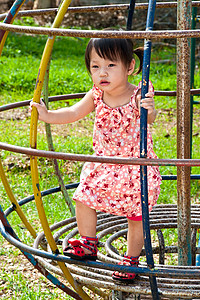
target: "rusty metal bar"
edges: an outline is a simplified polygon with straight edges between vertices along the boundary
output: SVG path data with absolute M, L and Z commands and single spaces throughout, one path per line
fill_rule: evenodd
M 198 283 L 198 276 L 196 280 L 191 278 L 186 279 L 182 279 L 184 276 L 184 270 L 187 272 L 188 269 L 184 269 L 186 267 L 180 267 L 182 271 L 179 274 L 180 277 L 172 278 L 168 273 L 167 277 L 163 278 L 158 277 L 159 290 L 161 287 L 161 295 L 168 295 L 170 298 L 177 299 L 173 297 L 180 295 L 187 298 L 191 296 L 191 290 L 194 299 L 199 296 L 200 291 Z M 89 272 L 85 276 L 86 272 L 79 267 L 71 265 L 69 268 L 73 273 L 77 274 L 76 281 L 81 274 L 81 282 L 86 284 L 86 280 L 88 284 L 94 283 L 95 286 L 100 286 L 100 287 L 113 289 L 125 291 L 128 286 L 118 285 L 114 286 L 110 278 L 107 282 L 106 286 L 103 285 L 103 280 L 99 274 L 103 274 L 106 276 L 106 280 L 112 273 L 112 271 L 100 269 L 95 269 L 91 266 L 82 265 L 82 268 L 86 268 Z M 120 222 L 118 226 L 114 225 L 117 219 L 121 220 L 121 230 L 127 221 L 125 218 L 119 217 L 114 217 L 108 214 L 98 214 L 98 231 L 103 230 L 100 234 L 101 238 L 107 234 L 109 230 L 112 235 L 112 239 L 116 240 L 119 236 L 115 234 L 116 230 L 120 230 Z M 169 222 L 171 219 L 171 212 L 176 215 L 177 210 L 175 205 L 156 205 L 150 215 L 152 217 L 151 224 L 153 230 L 156 226 L 156 220 L 160 214 L 166 217 L 166 222 Z M 135 293 L 139 285 L 140 287 L 141 294 L 146 294 L 150 293 L 150 288 L 148 285 L 148 281 L 146 276 L 141 275 L 136 285 L 130 287 L 127 291 Z M 74 229 L 78 224 L 74 224 L 75 218 L 71 218 L 60 222 L 51 226 L 51 230 L 56 230 L 56 236 L 58 233 L 57 229 L 68 224 L 64 231 L 62 228 L 60 232 L 62 235 L 70 229 L 72 224 Z M 48 265 L 48 261 L 44 261 L 44 267 L 57 274 L 59 269 L 55 270 L 53 266 Z M 192 216 L 195 217 L 196 213 L 200 211 L 199 205 L 194 205 L 192 212 Z M 166 246 L 166 253 L 176 253 L 176 249 L 168 249 Z M 167 266 L 167 269 L 171 270 L 175 270 L 179 267 L 173 266 Z M 110 260 L 108 257 L 104 256 L 103 259 L 106 258 L 104 261 L 105 266 Z M 162 217 L 160 221 L 161 225 L 163 222 Z M 110 251 L 109 254 L 113 257 L 112 253 Z M 124 233 L 118 232 L 122 236 Z M 40 238 L 42 238 L 42 234 L 40 234 Z M 194 270 L 193 266 L 190 270 Z M 194 227 L 197 224 L 193 223 Z M 55 238 L 58 240 L 59 236 Z M 176 225 L 174 222 L 174 228 Z M 103 228 L 109 228 L 106 230 Z M 50 266 L 53 269 L 49 269 Z M 112 220 L 114 222 L 109 222 Z M 173 275 L 175 273 L 170 273 Z M 41 258 L 39 261 L 41 262 Z M 114 261 L 111 263 L 115 263 Z M 162 268 L 162 266 L 158 266 Z
M 67 153 L 59 152 L 47 151 L 29 148 L 11 145 L 6 143 L 0 142 L 0 149 L 23 154 L 30 156 L 36 156 L 50 158 L 54 158 L 73 161 L 84 161 L 95 162 L 115 164 L 136 165 L 162 166 L 200 166 L 200 159 L 161 159 L 129 158 L 109 157 L 104 156 L 104 157 L 92 155 L 87 155 Z
M 81 93 L 69 94 L 62 95 L 48 96 L 49 102 L 66 100 L 73 99 L 78 99 L 84 97 L 86 93 L 85 92 Z M 6 111 L 10 109 L 13 109 L 21 107 L 28 106 L 29 105 L 31 100 L 26 100 L 18 102 L 17 102 L 4 105 L 0 106 L 0 112 Z M 164 91 L 156 91 L 154 92 L 155 96 L 176 96 L 176 91 L 166 91 L 162 90 Z M 200 95 L 200 89 L 190 89 L 190 94 L 193 95 Z
M 190 158 L 190 40 L 186 37 L 177 40 L 177 159 L 185 159 Z M 191 210 L 190 187 L 190 166 L 179 166 L 177 169 L 177 211 L 178 241 L 178 260 L 180 265 L 191 265 L 191 215 L 190 217 Z M 189 30 L 191 27 L 191 0 L 179 0 L 177 8 L 177 26 L 178 30 Z
M 20 26 L 9 24 L 0 23 L 0 29 L 8 31 L 32 34 L 38 34 L 52 36 L 63 36 L 76 37 L 99 38 L 121 38 L 144 39 L 155 39 L 166 38 L 170 39 L 175 38 L 179 38 L 192 37 L 190 38 L 200 37 L 200 29 L 192 30 L 171 30 L 145 31 L 119 31 L 85 30 L 66 29 L 54 28 L 49 28 L 24 26 Z
M 107 5 L 87 6 L 75 7 L 71 7 L 68 9 L 68 13 L 85 13 L 89 12 L 108 11 L 115 11 L 120 10 L 118 11 L 128 10 L 129 6 L 128 4 L 117 4 L 113 5 Z M 21 11 L 18 13 L 18 17 L 26 16 L 30 16 L 49 15 L 56 14 L 58 10 L 57 8 L 48 8 L 50 9 L 45 9 L 29 10 Z M 156 5 L 156 9 L 163 8 L 170 8 L 177 7 L 177 2 L 158 2 Z M 135 7 L 136 10 L 148 9 L 148 3 L 137 3 Z M 200 1 L 193 1 L 192 4 L 193 7 L 200 7 Z M 7 15 L 6 13 L 2 13 L 4 14 L 0 14 L 0 21 L 4 19 Z
M 72 216 L 76 215 L 75 214 L 75 209 L 69 196 L 63 180 L 62 178 L 61 171 L 60 171 L 58 163 L 56 159 L 53 159 L 52 162 L 54 169 L 55 174 L 57 178 L 59 185 L 61 188 L 62 193 L 66 203 L 69 209 Z M 47 109 L 49 109 L 48 92 L 49 74 L 50 68 L 50 64 L 51 60 L 49 60 L 44 79 L 43 94 L 44 101 L 46 105 Z M 54 151 L 53 138 L 52 139 L 51 125 L 47 123 L 45 123 L 46 139 L 47 137 L 48 148 L 50 151 Z

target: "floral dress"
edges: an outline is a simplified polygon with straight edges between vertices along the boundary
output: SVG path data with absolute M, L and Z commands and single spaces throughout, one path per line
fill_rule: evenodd
M 140 177 L 140 165 L 124 165 L 101 163 L 86 162 L 83 167 L 80 178 L 80 183 L 72 199 L 77 200 L 90 207 L 96 210 L 130 218 L 141 216 L 141 200 Z M 98 87 L 93 87 L 93 94 L 96 114 L 94 126 L 93 139 L 93 148 L 96 156 L 112 156 L 134 158 L 140 158 L 140 118 L 139 111 L 136 105 L 136 96 L 138 91 L 141 87 L 141 81 L 138 86 L 134 91 L 129 103 L 120 107 L 112 108 L 105 104 L 102 99 L 103 93 Z M 148 191 L 149 211 L 151 211 L 153 206 L 156 204 L 160 191 L 161 177 L 157 166 L 147 166 L 148 180 Z M 148 128 L 147 135 L 148 151 L 147 158 L 157 158 L 153 150 L 153 144 L 152 137 Z M 153 91 L 153 87 L 150 81 L 149 86 L 149 91 Z

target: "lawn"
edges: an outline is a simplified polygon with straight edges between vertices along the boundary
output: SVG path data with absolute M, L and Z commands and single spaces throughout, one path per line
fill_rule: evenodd
M 0 61 L 1 72 L 0 77 L 0 105 L 26 100 L 32 98 L 40 61 L 47 37 L 36 37 L 17 34 L 9 34 Z M 4 299 L 71 299 L 50 285 L 29 266 L 15 248 L 11 246 L 0 235 L 0 296 Z M 49 96 L 63 94 L 85 92 L 91 88 L 92 83 L 84 64 L 84 51 L 88 39 L 72 38 L 60 38 L 56 39 L 52 55 L 49 84 Z M 156 96 L 155 100 L 158 113 L 157 118 L 152 127 L 152 131 L 155 151 L 159 158 L 176 158 L 176 97 L 160 97 Z M 59 151 L 84 154 L 92 154 L 92 133 L 94 117 L 94 113 L 73 124 L 65 125 L 52 125 L 52 132 L 55 150 Z M 176 49 L 174 45 L 165 45 L 156 43 L 153 45 L 150 78 L 156 90 L 176 90 Z M 15 196 L 19 200 L 33 193 L 31 179 L 29 158 L 23 155 L 5 151 L 1 151 L 1 156 L 8 180 Z M 29 147 L 30 123 L 30 117 L 27 106 L 10 111 L 0 113 L 0 120 L 1 141 L 15 145 Z M 71 215 L 61 193 L 44 198 L 44 206 L 49 223 L 53 224 Z M 51 161 L 40 157 L 38 164 L 39 168 L 41 191 L 58 185 Z M 82 166 L 81 162 L 58 161 L 64 182 L 69 183 L 78 182 Z M 161 192 L 158 203 L 176 203 L 177 199 L 176 181 L 163 181 Z M 199 120 L 200 107 L 195 104 L 193 118 L 193 158 L 200 158 L 199 136 L 200 118 Z M 15 213 L 8 218 L 19 237 L 27 243 L 34 242 Z M 38 232 L 41 228 L 34 203 L 30 203 L 22 208 Z M 38 129 L 38 149 L 48 149 L 46 140 L 44 123 L 39 122 Z M 199 193 L 200 187 L 200 180 L 191 180 L 191 195 L 192 203 L 199 203 L 200 197 Z M 1 206 L 5 209 L 11 205 L 1 182 L 0 183 L 0 198 Z M 50 107 L 54 109 L 59 107 L 72 105 L 77 99 L 50 103 Z M 160 167 L 161 175 L 176 174 L 176 167 Z M 199 64 L 196 62 L 195 77 L 195 86 L 200 87 L 200 73 Z M 141 74 L 130 78 L 131 82 L 138 83 L 141 79 Z M 192 167 L 191 174 L 200 174 L 200 168 Z M 167 240 L 170 244 L 170 233 Z

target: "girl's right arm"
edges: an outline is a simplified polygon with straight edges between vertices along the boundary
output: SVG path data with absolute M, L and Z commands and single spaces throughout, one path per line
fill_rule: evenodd
M 83 98 L 83 99 L 78 102 L 74 105 L 70 107 L 63 108 L 56 110 L 47 110 L 46 106 L 42 100 L 38 103 L 31 101 L 30 106 L 30 112 L 35 106 L 38 112 L 38 119 L 47 123 L 54 124 L 63 124 L 72 123 L 84 117 L 94 110 L 94 102 L 92 94 L 92 90 L 90 90 Z

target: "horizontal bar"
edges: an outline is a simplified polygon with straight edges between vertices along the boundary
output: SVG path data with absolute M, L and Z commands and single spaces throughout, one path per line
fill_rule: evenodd
M 116 4 L 112 5 L 105 5 L 89 6 L 69 7 L 67 12 L 70 13 L 84 13 L 88 12 L 107 11 L 128 10 L 129 6 L 129 4 Z M 29 10 L 21 11 L 18 13 L 18 17 L 29 16 L 37 16 L 42 14 L 43 15 L 57 14 L 58 10 L 58 8 L 50 8 L 48 9 L 41 9 Z M 157 3 L 156 4 L 156 9 L 163 8 L 168 8 L 177 7 L 177 2 L 159 2 Z M 148 9 L 148 3 L 138 3 L 135 5 L 135 9 L 138 10 L 144 9 Z M 200 5 L 200 1 L 193 1 L 192 4 L 193 7 L 199 7 Z M 2 13 L 4 14 L 0 14 L 0 21 L 4 19 L 7 15 L 7 13 Z
M 61 187 L 59 186 L 57 187 L 51 188 L 47 190 L 41 192 L 41 195 L 42 197 L 56 193 L 61 191 Z M 23 199 L 18 202 L 19 206 L 23 206 L 23 205 L 28 203 L 34 200 L 34 195 L 31 195 Z M 177 175 L 162 175 L 162 180 L 177 180 Z M 73 183 L 65 185 L 65 188 L 68 190 L 77 188 L 79 184 L 79 182 L 77 183 Z M 14 206 L 10 207 L 5 211 L 5 215 L 8 216 L 13 210 L 14 212 Z M 191 180 L 198 180 L 200 179 L 200 175 L 192 174 L 190 176 Z
M 59 186 L 60 187 L 55 187 L 41 192 L 41 195 L 42 197 L 59 192 L 61 191 L 61 187 Z M 23 199 L 18 202 L 19 206 L 23 206 L 23 205 L 28 203 L 34 200 L 35 199 L 34 195 L 31 195 Z M 73 184 L 69 184 L 65 185 L 65 187 L 67 190 L 77 188 L 79 184 L 80 183 L 71 183 Z M 6 218 L 14 209 L 13 205 L 12 207 L 9 207 L 5 212 Z
M 117 4 L 113 5 L 105 5 L 89 6 L 73 7 L 69 7 L 68 9 L 68 13 L 84 13 L 88 12 L 105 11 L 128 10 L 127 9 L 129 8 L 129 4 Z M 21 11 L 18 13 L 18 17 L 29 16 L 37 16 L 42 14 L 43 15 L 57 14 L 58 10 L 58 8 L 50 8 L 48 9 L 41 9 L 29 10 Z M 161 3 L 157 3 L 156 8 L 166 8 L 177 7 L 177 2 L 165 2 Z M 148 7 L 148 3 L 139 3 L 141 4 L 136 4 L 136 9 L 147 9 Z M 194 1 L 193 0 L 192 5 L 196 7 L 200 6 L 200 2 L 198 1 Z M 7 13 L 2 13 L 4 14 L 0 14 L 0 21 L 4 19 L 7 15 Z
M 177 175 L 162 175 L 161 178 L 162 176 L 162 180 L 177 180 Z M 196 180 L 200 179 L 200 173 L 199 175 L 193 174 L 191 174 L 190 177 L 191 180 Z
M 24 154 L 28 156 L 39 157 L 45 157 L 51 159 L 59 159 L 73 161 L 81 161 L 96 162 L 114 164 L 134 165 L 157 166 L 200 166 L 200 159 L 160 159 L 138 158 L 133 158 L 115 157 L 103 156 L 105 157 L 100 156 L 90 155 L 77 154 L 58 152 L 52 151 L 48 151 L 16 146 L 5 143 L 0 142 L 0 149 L 13 152 L 18 153 Z
M 72 264 L 81 265 L 94 268 L 104 269 L 123 272 L 149 275 L 153 275 L 157 276 L 161 275 L 178 277 L 179 276 L 186 277 L 186 276 L 194 278 L 200 278 L 200 272 L 198 267 L 192 268 L 193 267 L 182 268 L 181 269 L 179 265 L 177 269 L 174 268 L 172 269 L 166 267 L 162 268 L 155 267 L 154 269 L 150 269 L 145 267 L 135 267 L 131 266 L 131 267 L 114 264 L 107 263 L 103 263 L 98 261 L 95 262 L 86 260 L 87 261 L 74 260 L 62 255 L 53 254 L 42 250 L 33 248 L 27 245 L 26 245 L 12 237 L 5 229 L 2 223 L 0 223 L 0 231 L 3 236 L 7 241 L 21 250 L 25 251 L 34 255 L 42 257 L 53 260 Z
M 78 93 L 61 95 L 49 96 L 48 98 L 49 102 L 74 99 L 79 99 L 85 96 L 86 93 L 84 92 L 82 93 Z M 17 102 L 4 105 L 0 106 L 0 112 L 6 111 L 10 109 L 13 109 L 21 107 L 28 106 L 29 105 L 31 100 L 26 100 L 18 102 Z M 153 93 L 157 96 L 176 96 L 176 91 L 156 91 Z M 200 91 L 200 89 L 190 89 L 191 95 L 199 95 Z M 199 102 L 195 101 L 192 102 L 199 105 Z
M 82 37 L 93 38 L 120 38 L 143 39 L 155 39 L 166 38 L 170 39 L 175 38 L 196 38 L 200 37 L 200 29 L 190 30 L 174 30 L 140 31 L 114 31 L 104 30 L 106 31 L 98 30 L 77 30 L 73 29 L 53 28 L 38 27 L 24 26 L 13 25 L 13 24 L 0 23 L 0 29 L 7 31 L 31 34 L 35 34 L 48 35 L 49 37 L 54 36 Z

